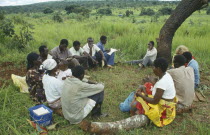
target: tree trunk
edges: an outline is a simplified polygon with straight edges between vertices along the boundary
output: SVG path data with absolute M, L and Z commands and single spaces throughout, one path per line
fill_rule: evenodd
M 173 12 L 160 31 L 159 38 L 157 39 L 157 43 L 158 57 L 163 57 L 167 59 L 169 63 L 170 61 L 171 63 L 171 53 L 172 43 L 173 37 L 176 31 L 187 18 L 195 11 L 201 8 L 203 5 L 208 4 L 208 0 L 182 0 Z
M 111 134 L 115 134 L 120 130 L 125 129 L 123 130 L 128 130 L 141 127 L 146 125 L 149 121 L 149 119 L 144 115 L 134 115 L 136 116 L 129 117 L 129 118 L 114 122 L 91 122 L 83 121 L 80 123 L 80 127 L 85 131 L 92 133 L 99 134 L 106 134 L 110 135 Z

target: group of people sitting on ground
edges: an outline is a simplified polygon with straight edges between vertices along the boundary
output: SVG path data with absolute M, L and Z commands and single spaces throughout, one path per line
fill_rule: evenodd
M 114 53 L 108 54 L 109 50 L 105 50 L 104 45 L 106 44 L 107 38 L 106 36 L 101 36 L 100 41 L 97 45 L 93 44 L 93 39 L 88 37 L 87 41 L 88 43 L 82 48 L 79 41 L 74 41 L 73 46 L 69 49 L 67 49 L 68 45 L 68 40 L 63 38 L 60 42 L 60 45 L 54 48 L 50 52 L 45 45 L 40 46 L 39 49 L 40 54 L 38 54 L 33 52 L 27 55 L 27 68 L 26 81 L 29 87 L 30 96 L 31 96 L 33 100 L 41 103 L 46 101 L 48 102 L 48 106 L 61 115 L 62 115 L 73 124 L 79 123 L 85 117 L 91 112 L 93 117 L 98 117 L 102 115 L 101 110 L 101 106 L 103 102 L 104 92 L 104 85 L 100 83 L 89 81 L 85 78 L 85 70 L 103 64 L 111 69 L 114 64 Z
M 54 48 L 48 53 L 48 48 L 45 46 L 40 46 L 39 50 L 40 54 L 32 53 L 28 54 L 27 59 L 28 64 L 27 69 L 26 81 L 29 87 L 30 96 L 35 100 L 41 102 L 47 101 L 50 108 L 62 115 L 72 124 L 79 124 L 90 112 L 93 117 L 107 116 L 101 113 L 101 108 L 104 97 L 104 85 L 96 82 L 90 81 L 85 78 L 85 70 L 103 63 L 111 68 L 114 64 L 114 53 L 108 54 L 109 50 L 105 50 L 104 46 L 107 40 L 107 36 L 101 36 L 100 41 L 97 45 L 93 44 L 93 38 L 87 38 L 87 44 L 82 48 L 79 41 L 74 41 L 73 46 L 68 51 L 68 40 L 64 39 L 60 40 L 60 45 Z M 154 42 L 150 41 L 148 44 L 148 48 L 144 59 L 126 62 L 130 64 L 139 64 L 140 68 L 144 68 L 147 66 L 153 66 L 153 70 L 155 77 L 149 77 L 144 80 L 144 85 L 141 85 L 136 91 L 132 92 L 124 102 L 120 104 L 120 110 L 124 112 L 129 112 L 133 115 L 143 114 L 148 116 L 149 119 L 157 126 L 161 127 L 170 123 L 173 121 L 176 115 L 176 111 L 181 112 L 191 109 L 194 96 L 194 89 L 197 88 L 200 82 L 199 67 L 195 59 L 188 50 L 183 51 L 184 46 L 179 46 L 177 50 L 176 54 L 173 58 L 173 65 L 174 67 L 168 70 L 168 62 L 163 58 L 156 58 L 157 54 L 157 50 L 154 46 Z M 181 49 L 183 52 L 179 53 Z

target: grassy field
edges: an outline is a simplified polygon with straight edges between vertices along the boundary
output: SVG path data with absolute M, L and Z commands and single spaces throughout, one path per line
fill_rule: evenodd
M 29 108 L 35 105 L 30 99 L 28 95 L 20 93 L 17 87 L 15 87 L 9 77 L 11 73 L 14 73 L 23 76 L 25 71 L 25 59 L 27 54 L 32 51 L 38 52 L 38 47 L 42 44 L 46 44 L 51 49 L 59 44 L 59 41 L 64 38 L 68 39 L 71 47 L 74 40 L 79 40 L 82 44 L 85 44 L 88 37 L 93 37 L 96 43 L 98 42 L 101 35 L 106 35 L 108 38 L 107 48 L 111 47 L 122 50 L 116 54 L 116 61 L 122 61 L 134 59 L 139 59 L 140 55 L 144 57 L 148 41 L 153 40 L 158 37 L 159 32 L 165 21 L 170 16 L 160 16 L 157 22 L 150 22 L 153 17 L 145 16 L 138 16 L 141 8 L 133 9 L 135 15 L 128 17 L 118 17 L 118 14 L 125 13 L 126 9 L 113 9 L 113 16 L 104 16 L 96 18 L 95 11 L 92 11 L 90 18 L 80 20 L 77 15 L 68 15 L 61 13 L 64 20 L 63 24 L 52 21 L 52 15 L 45 15 L 41 13 L 21 14 L 13 14 L 7 15 L 7 18 L 12 18 L 15 16 L 25 20 L 34 25 L 33 36 L 35 40 L 30 42 L 29 46 L 27 46 L 25 50 L 19 51 L 13 47 L 8 47 L 9 39 L 6 39 L 5 43 L 0 42 L 0 51 L 1 55 L 0 64 L 0 80 L 1 84 L 0 93 L 0 134 L 4 135 L 11 134 L 11 135 L 15 134 L 19 135 L 26 134 L 30 134 L 34 135 L 38 133 L 27 123 L 26 119 L 29 119 L 28 107 Z M 107 118 L 102 119 L 99 121 L 114 121 L 123 119 L 129 117 L 129 114 L 120 112 L 118 105 L 133 91 L 139 86 L 143 77 L 149 74 L 153 74 L 151 68 L 140 71 L 137 71 L 137 67 L 125 65 L 117 65 L 114 69 L 110 70 L 100 68 L 96 71 L 89 71 L 87 75 L 90 75 L 92 80 L 105 83 L 105 100 L 103 106 L 103 111 L 108 112 L 110 116 Z M 183 44 L 187 46 L 196 58 L 199 63 L 202 77 L 201 83 L 208 86 L 210 82 L 210 66 L 209 68 L 210 60 L 209 56 L 210 52 L 209 42 L 210 32 L 210 17 L 203 12 L 199 13 L 195 12 L 192 16 L 188 18 L 176 33 L 173 42 L 172 54 L 177 46 Z M 192 112 L 177 116 L 173 123 L 163 128 L 158 128 L 151 124 L 145 127 L 128 131 L 123 131 L 117 134 L 127 135 L 148 134 L 193 134 L 205 135 L 210 134 L 210 106 L 208 101 L 203 103 L 195 103 L 196 108 Z M 59 123 L 58 129 L 49 132 L 49 134 L 58 135 L 71 135 L 86 134 L 76 125 L 71 125 L 63 118 L 54 114 L 54 122 Z M 210 92 L 207 90 L 204 92 L 208 100 L 210 99 Z M 5 62 L 12 62 L 11 65 L 5 64 Z M 18 33 L 18 24 L 15 29 Z M 160 7 L 154 7 L 155 11 Z M 132 23 L 134 17 L 136 22 Z M 92 118 L 86 118 L 90 120 Z

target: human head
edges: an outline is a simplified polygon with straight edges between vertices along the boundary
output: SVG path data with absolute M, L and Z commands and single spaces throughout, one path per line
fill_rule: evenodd
M 186 59 L 186 61 L 187 63 L 191 61 L 192 59 L 192 54 L 189 52 L 185 52 L 182 54 Z
M 85 77 L 84 76 L 85 72 L 83 67 L 79 65 L 77 67 L 76 65 L 73 69 L 72 67 L 72 75 L 77 78 L 81 80 Z
M 48 48 L 44 45 L 43 45 L 39 47 L 39 50 L 40 56 L 47 57 L 48 53 Z
M 138 89 L 142 91 L 145 90 L 145 86 L 143 85 L 139 85 L 139 88 Z
M 148 49 L 151 50 L 154 46 L 154 41 L 150 41 L 148 44 Z
M 80 49 L 80 42 L 78 41 L 74 41 L 73 44 L 74 49 L 77 51 Z
M 62 39 L 60 42 L 60 43 L 59 47 L 60 51 L 65 51 L 67 48 L 68 44 L 68 40 L 66 39 Z
M 176 55 L 174 58 L 174 62 L 173 60 L 174 66 L 176 68 L 180 68 L 178 67 L 183 66 L 186 62 L 186 58 L 182 55 Z
M 183 45 L 179 45 L 176 49 L 175 53 L 181 55 L 185 52 L 189 51 L 187 47 Z
M 27 57 L 27 70 L 29 70 L 29 69 L 34 67 L 35 66 L 39 67 L 41 64 L 41 60 L 40 62 L 39 55 L 36 53 L 32 52 L 28 54 Z
M 101 44 L 102 43 L 104 45 L 105 45 L 107 41 L 107 37 L 103 35 L 100 37 Z
M 87 41 L 88 45 L 93 45 L 94 40 L 92 39 L 94 38 L 91 37 L 87 38 Z
M 153 71 L 156 76 L 160 76 L 164 74 L 166 71 L 168 67 L 168 63 L 166 59 L 162 58 L 158 58 L 154 61 L 153 65 L 154 65 Z
M 68 69 L 68 62 L 69 61 L 65 60 L 62 59 L 60 63 L 58 65 L 60 70 L 64 71 Z
M 53 59 L 47 59 L 41 64 L 43 64 L 43 68 L 46 70 L 46 74 L 53 75 L 55 75 L 55 73 L 57 70 L 57 62 Z

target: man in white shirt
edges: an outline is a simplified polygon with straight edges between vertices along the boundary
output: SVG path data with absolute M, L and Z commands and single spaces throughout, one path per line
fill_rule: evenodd
M 86 51 L 85 52 L 83 48 L 81 48 L 80 43 L 79 41 L 74 41 L 73 44 L 73 48 L 72 46 L 69 50 L 73 56 L 73 57 L 77 59 L 82 66 L 86 69 L 90 68 L 89 67 L 88 63 L 88 59 L 92 60 L 94 62 L 92 63 L 97 63 L 96 59 L 95 61 Z
M 147 66 L 151 66 L 156 58 L 157 56 L 157 50 L 154 46 L 154 41 L 150 41 L 148 44 L 148 48 L 146 54 L 143 59 L 139 60 L 128 61 L 125 63 L 134 64 L 139 64 L 140 68 L 143 68 Z
M 105 58 L 103 53 L 97 45 L 93 44 L 93 38 L 89 37 L 87 40 L 88 43 L 83 46 L 84 51 L 88 53 L 92 58 L 98 62 L 100 63 L 98 64 L 102 63 L 102 59 L 104 61 L 107 59 Z M 96 64 L 92 59 L 88 59 L 89 66 L 93 67 L 97 65 Z

